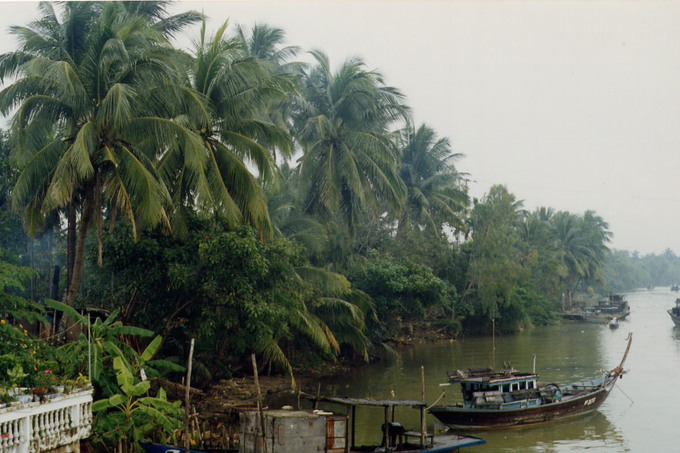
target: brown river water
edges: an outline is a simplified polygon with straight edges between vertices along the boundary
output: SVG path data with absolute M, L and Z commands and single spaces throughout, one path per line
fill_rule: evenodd
M 680 328 L 676 328 L 667 312 L 680 295 L 666 287 L 625 294 L 632 309 L 630 316 L 614 331 L 605 324 L 563 323 L 557 326 L 533 328 L 516 335 L 475 338 L 432 344 L 413 345 L 400 348 L 398 357 L 362 368 L 321 383 L 321 394 L 329 396 L 421 400 L 421 366 L 425 376 L 425 402 L 432 403 L 444 393 L 443 403 L 457 402 L 460 394 L 458 386 L 440 386 L 446 379 L 446 372 L 461 368 L 489 366 L 494 360 L 498 369 L 507 361 L 517 369 L 531 372 L 536 355 L 536 370 L 541 376 L 541 381 L 568 384 L 598 377 L 603 369 L 611 369 L 618 365 L 624 353 L 628 333 L 633 331 L 633 342 L 624 367 L 628 372 L 617 384 L 598 411 L 571 419 L 527 427 L 482 431 L 473 434 L 486 440 L 486 445 L 464 449 L 465 452 L 671 452 L 680 450 Z M 383 418 L 383 410 L 367 408 L 365 413 L 358 415 L 363 421 L 358 430 L 357 444 L 377 440 Z M 420 415 L 414 410 L 398 410 L 395 419 L 410 429 L 418 429 Z M 435 418 L 428 414 L 428 431 L 442 427 Z

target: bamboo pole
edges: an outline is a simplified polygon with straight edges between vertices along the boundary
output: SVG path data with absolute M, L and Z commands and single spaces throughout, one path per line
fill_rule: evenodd
M 257 391 L 257 404 L 261 422 L 262 437 L 263 443 L 263 452 L 267 453 L 266 433 L 265 428 L 265 423 L 261 391 L 259 381 L 255 354 L 253 353 L 251 356 L 253 368 L 255 382 Z
M 190 429 L 190 391 L 191 381 L 192 365 L 194 345 L 194 338 L 192 338 L 190 344 L 189 356 L 188 360 L 187 373 L 185 393 L 185 435 L 184 446 L 186 451 L 189 452 L 191 446 Z

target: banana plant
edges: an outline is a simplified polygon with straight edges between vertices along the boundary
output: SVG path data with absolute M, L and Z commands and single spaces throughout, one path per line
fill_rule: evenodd
M 162 337 L 156 336 L 142 354 L 137 353 L 131 346 L 120 339 L 126 336 L 152 337 L 153 331 L 133 326 L 124 326 L 121 321 L 115 321 L 121 309 L 116 309 L 107 316 L 105 320 L 98 317 L 92 322 L 89 317 L 81 314 L 76 310 L 66 304 L 52 300 L 44 301 L 48 307 L 61 311 L 83 328 L 76 341 L 67 344 L 61 347 L 72 357 L 81 357 L 81 362 L 77 371 L 89 370 L 90 379 L 98 384 L 105 396 L 116 391 L 115 380 L 111 371 L 111 362 L 117 358 L 130 370 L 137 376 L 143 368 L 150 378 L 160 374 L 154 370 L 156 366 L 162 365 L 163 369 L 171 371 L 183 371 L 184 367 L 165 361 L 151 361 L 162 341 Z
M 182 419 L 184 412 L 180 407 L 181 401 L 171 402 L 167 400 L 166 392 L 160 387 L 155 397 L 148 396 L 151 385 L 150 380 L 137 380 L 135 373 L 121 357 L 114 357 L 113 362 L 113 367 L 116 373 L 116 378 L 119 391 L 106 398 L 93 402 L 92 411 L 97 414 L 95 422 L 95 430 L 98 434 L 98 440 L 109 446 L 117 446 L 118 453 L 134 452 L 138 441 L 148 438 L 154 433 L 160 432 L 164 437 L 163 441 L 176 442 L 175 433 L 181 431 L 183 427 Z M 148 358 L 152 357 L 160 343 L 152 342 L 141 355 Z

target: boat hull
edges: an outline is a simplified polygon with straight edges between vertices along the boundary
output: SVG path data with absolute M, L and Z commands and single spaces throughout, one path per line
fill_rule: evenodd
M 484 440 L 474 437 L 455 435 L 441 435 L 436 437 L 433 444 L 420 449 L 409 449 L 408 451 L 415 453 L 443 453 L 458 452 L 462 448 L 482 445 L 486 443 Z
M 676 326 L 680 326 L 680 316 L 675 315 L 669 308 L 668 313 L 675 324 Z
M 622 312 L 614 314 L 606 313 L 597 313 L 599 314 L 584 312 L 572 312 L 562 313 L 562 319 L 570 321 L 575 321 L 589 323 L 594 323 L 605 324 L 609 322 L 614 316 L 619 320 L 625 320 L 631 312 L 627 312 Z
M 566 399 L 558 402 L 543 404 L 537 406 L 514 409 L 489 409 L 467 408 L 456 406 L 435 406 L 430 409 L 430 413 L 451 429 L 485 429 L 500 428 L 541 423 L 564 419 L 586 414 L 598 409 L 606 399 L 612 387 L 610 386 L 577 397 Z

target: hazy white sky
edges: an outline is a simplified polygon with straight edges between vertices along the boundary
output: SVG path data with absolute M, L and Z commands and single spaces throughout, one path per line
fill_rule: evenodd
M 381 71 L 387 83 L 404 91 L 418 124 L 425 122 L 452 142 L 454 151 L 466 155 L 458 164 L 459 171 L 469 173 L 472 195 L 482 197 L 493 184 L 504 184 L 530 210 L 543 205 L 580 214 L 591 209 L 608 221 L 613 235 L 612 248 L 658 254 L 669 248 L 680 254 L 680 30 L 680 2 L 651 0 L 627 1 L 558 1 L 542 0 L 508 1 L 481 0 L 465 1 L 366 0 L 358 1 L 182 1 L 173 7 L 177 10 L 195 9 L 205 11 L 213 29 L 226 20 L 248 26 L 258 21 L 286 30 L 288 44 L 327 52 L 334 67 L 350 56 L 361 56 L 369 68 Z M 0 30 L 14 24 L 24 24 L 37 16 L 36 2 L 0 2 Z M 0 51 L 12 50 L 15 43 L 11 35 L 2 34 Z

